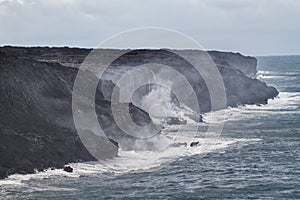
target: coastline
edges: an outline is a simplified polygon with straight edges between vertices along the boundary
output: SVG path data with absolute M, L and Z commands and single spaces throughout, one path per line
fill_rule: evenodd
M 95 159 L 82 144 L 76 132 L 72 117 L 71 102 L 72 87 L 79 66 L 90 51 L 90 49 L 70 48 L 44 48 L 0 47 L 1 91 L 2 95 L 1 100 L 1 119 L 0 123 L 1 131 L 0 135 L 1 139 L 0 178 L 4 178 L 11 174 L 18 173 L 24 174 L 29 173 L 34 173 L 35 169 L 41 171 L 50 167 L 61 168 L 66 164 L 73 162 L 93 161 Z M 267 100 L 278 95 L 277 90 L 253 78 L 256 71 L 256 59 L 252 57 L 246 57 L 236 53 L 212 52 L 211 55 L 216 62 L 223 76 L 228 97 L 228 106 L 234 107 L 247 104 L 266 104 Z M 111 88 L 106 87 L 99 91 L 97 102 L 99 114 L 105 112 L 108 119 L 112 119 L 109 100 L 103 98 L 105 92 L 110 92 Z M 134 52 L 138 55 L 135 60 L 126 60 L 130 62 L 142 63 L 145 58 L 152 58 L 157 62 L 155 55 L 166 54 L 161 50 L 138 50 Z M 110 149 L 103 154 L 103 159 L 116 157 L 119 148 L 113 145 L 102 137 L 103 142 L 99 151 L 103 153 L 103 149 Z M 107 126 L 107 131 L 117 143 L 122 132 L 114 123 Z M 134 112 L 138 114 L 137 121 L 149 121 L 149 115 L 136 107 Z M 204 102 L 202 110 L 209 113 L 209 103 Z M 204 88 L 199 87 L 198 93 L 208 95 Z M 175 67 L 182 68 L 182 63 L 175 61 Z M 244 91 L 243 85 L 249 87 L 249 91 Z

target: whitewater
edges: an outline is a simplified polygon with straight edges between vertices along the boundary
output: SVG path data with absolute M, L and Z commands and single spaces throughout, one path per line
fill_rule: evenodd
M 217 197 L 232 199 L 246 198 L 271 198 L 275 196 L 285 198 L 299 198 L 300 191 L 298 186 L 300 175 L 299 135 L 300 131 L 299 123 L 300 103 L 300 57 L 260 57 L 257 78 L 274 86 L 280 91 L 279 96 L 269 101 L 267 105 L 244 105 L 234 108 L 229 107 L 224 110 L 210 112 L 203 115 L 203 122 L 197 123 L 189 120 L 187 125 L 166 125 L 161 134 L 167 138 L 165 146 L 161 151 L 125 151 L 120 149 L 117 157 L 111 160 L 85 163 L 69 163 L 74 169 L 74 173 L 67 173 L 59 169 L 51 169 L 33 174 L 23 175 L 14 174 L 4 180 L 0 180 L 0 198 L 11 199 L 21 198 L 36 199 L 44 198 L 85 199 L 120 198 L 130 197 L 137 198 L 145 196 L 149 198 L 157 198 L 161 195 L 171 199 L 186 197 L 194 198 Z M 217 125 L 224 122 L 224 128 L 221 135 L 203 131 L 209 126 Z M 200 145 L 190 148 L 190 143 L 198 140 Z M 199 127 L 199 133 L 194 132 L 195 127 Z

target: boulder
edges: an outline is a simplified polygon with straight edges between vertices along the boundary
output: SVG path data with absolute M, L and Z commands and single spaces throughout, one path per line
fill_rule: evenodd
M 190 147 L 194 147 L 198 145 L 199 143 L 199 141 L 195 142 L 192 142 L 190 145 Z
M 74 172 L 73 171 L 73 168 L 70 166 L 65 166 L 63 170 L 64 171 L 70 173 Z

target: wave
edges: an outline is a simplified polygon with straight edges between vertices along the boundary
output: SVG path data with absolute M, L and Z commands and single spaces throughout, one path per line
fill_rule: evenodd
M 289 76 L 296 76 L 300 74 L 300 71 L 296 70 L 290 71 L 266 71 L 260 70 L 256 73 L 257 77 L 263 76 L 261 77 L 267 77 L 272 76 L 276 77 Z
M 70 166 L 75 169 L 73 173 L 67 173 L 60 169 L 53 169 L 55 170 L 48 169 L 42 172 L 37 172 L 34 174 L 21 175 L 17 174 L 12 175 L 5 179 L 0 181 L 0 188 L 11 187 L 21 187 L 26 186 L 27 181 L 34 180 L 38 180 L 52 178 L 59 178 L 63 177 L 70 178 L 78 178 L 84 176 L 96 176 L 107 173 L 117 175 L 128 173 L 144 171 L 153 169 L 153 170 L 163 166 L 168 163 L 181 158 L 185 156 L 189 156 L 209 153 L 223 150 L 236 143 L 247 144 L 260 141 L 260 139 L 244 139 L 222 138 L 197 138 L 197 140 L 201 145 L 194 147 L 185 146 L 168 148 L 161 152 L 145 151 L 126 151 L 120 150 L 118 157 L 100 162 L 78 163 L 70 163 Z M 188 131 L 185 134 L 180 136 L 176 135 L 173 141 L 175 143 L 179 141 L 188 143 L 196 138 L 190 138 Z M 48 188 L 46 190 L 65 190 L 69 188 Z M 169 136 L 172 136 L 172 132 L 170 132 Z
M 22 187 L 28 181 L 34 179 L 43 179 L 59 177 L 76 178 L 83 176 L 92 176 L 107 173 L 116 175 L 121 174 L 149 170 L 158 168 L 168 163 L 186 156 L 198 155 L 213 152 L 221 151 L 237 143 L 244 145 L 254 142 L 260 141 L 260 139 L 241 139 L 218 137 L 201 137 L 201 133 L 194 135 L 190 132 L 192 125 L 185 126 L 166 126 L 163 134 L 171 140 L 170 147 L 158 152 L 148 151 L 125 151 L 121 149 L 119 150 L 118 157 L 100 162 L 76 163 L 71 163 L 70 166 L 74 168 L 74 173 L 67 173 L 60 169 L 48 169 L 43 172 L 37 172 L 33 174 L 22 175 L 18 174 L 12 175 L 5 179 L 0 181 L 0 187 Z M 300 93 L 281 92 L 278 97 L 272 100 L 269 100 L 268 104 L 260 106 L 254 105 L 247 105 L 234 108 L 229 107 L 223 110 L 209 112 L 203 115 L 204 124 L 194 124 L 197 126 L 222 123 L 222 118 L 225 122 L 251 118 L 258 114 L 262 115 L 271 113 L 269 111 L 284 112 L 300 112 L 300 111 L 296 109 L 300 102 Z M 185 146 L 171 147 L 172 144 L 183 143 L 189 144 L 193 141 L 199 141 L 201 145 L 194 147 Z M 177 132 L 180 128 L 180 133 Z M 224 119 L 224 112 L 226 116 Z
M 233 108 L 229 107 L 223 110 L 215 111 L 207 113 L 203 115 L 203 120 L 208 123 L 221 123 L 222 118 L 224 121 L 222 122 L 236 121 L 260 116 L 267 116 L 272 113 L 277 115 L 280 114 L 300 114 L 300 108 L 299 110 L 300 100 L 300 92 L 280 92 L 277 98 L 268 100 L 268 104 L 264 105 L 245 105 Z M 225 117 L 223 116 L 225 112 Z

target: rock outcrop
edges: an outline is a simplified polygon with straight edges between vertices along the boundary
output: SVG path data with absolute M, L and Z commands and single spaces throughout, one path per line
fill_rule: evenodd
M 224 108 L 227 106 L 235 107 L 240 105 L 261 103 L 259 104 L 266 104 L 268 100 L 277 96 L 278 92 L 274 87 L 268 86 L 264 83 L 252 77 L 256 74 L 256 59 L 252 57 L 246 57 L 239 54 L 220 52 L 208 52 L 214 61 L 222 77 L 224 83 L 226 95 L 226 104 Z M 165 50 L 134 50 L 123 55 L 112 63 L 112 67 L 107 70 L 110 75 L 114 73 L 117 78 L 122 74 L 124 74 L 124 68 L 119 74 L 117 69 L 121 68 L 116 66 L 123 66 L 129 70 L 133 67 L 149 63 L 155 63 L 172 67 L 175 70 L 185 77 L 193 88 L 198 98 L 200 112 L 203 113 L 211 111 L 211 100 L 207 85 L 204 80 L 190 63 L 175 53 Z M 194 50 L 176 50 L 181 52 L 191 59 L 197 56 L 203 56 L 205 52 Z
M 220 66 L 231 68 L 240 71 L 245 75 L 251 78 L 255 77 L 257 72 L 257 62 L 256 58 L 249 56 L 244 56 L 239 53 L 224 52 L 214 51 L 208 51 L 209 54 L 217 65 Z
M 63 169 L 63 171 L 70 173 L 74 172 L 73 171 L 73 168 L 70 166 L 65 166 Z
M 92 49 L 37 47 L 33 48 L 15 47 L 0 47 L 0 179 L 14 173 L 32 173 L 36 170 L 42 170 L 50 167 L 63 168 L 65 164 L 72 162 L 91 161 L 96 158 L 86 149 L 76 131 L 72 113 L 72 94 L 74 81 L 80 65 Z M 273 98 L 278 94 L 277 90 L 254 78 L 256 71 L 256 58 L 246 57 L 239 54 L 216 52 L 208 52 L 216 63 L 224 81 L 227 98 L 227 106 L 236 106 L 246 104 L 266 104 L 268 99 Z M 146 150 L 151 150 L 157 140 L 149 141 L 137 141 L 136 137 L 125 134 L 116 124 L 112 115 L 110 97 L 114 83 L 109 80 L 100 80 L 95 101 L 98 120 L 105 133 L 106 137 L 98 136 L 94 134 L 92 129 L 82 130 L 85 134 L 89 135 L 90 140 L 95 141 L 97 145 L 92 146 L 92 151 L 98 152 L 96 157 L 104 159 L 111 158 L 117 155 L 118 147 L 129 150 L 137 148 L 136 142 Z M 197 95 L 201 96 L 199 103 L 201 113 L 211 111 L 211 104 L 208 90 L 202 78 L 196 75 L 192 67 L 188 62 L 165 50 L 134 50 L 122 56 L 113 62 L 110 69 L 113 75 L 118 76 L 118 68 L 128 68 L 151 62 L 171 66 L 185 76 L 190 82 Z M 116 103 L 120 109 L 129 106 L 130 116 L 139 126 L 145 126 L 153 123 L 148 113 L 130 103 Z M 188 51 L 189 56 L 197 56 L 198 51 Z M 102 50 L 108 57 L 111 51 L 122 51 L 120 50 Z
M 199 144 L 198 140 L 197 142 L 191 142 L 190 147 L 194 147 L 198 145 Z
M 78 69 L 67 67 L 55 62 L 46 62 L 38 61 L 25 52 L 15 53 L 4 48 L 0 48 L 0 178 L 4 178 L 8 175 L 15 173 L 32 173 L 36 170 L 40 171 L 50 167 L 61 168 L 66 164 L 72 162 L 91 161 L 96 160 L 94 156 L 86 149 L 76 131 L 73 119 L 72 110 L 72 95 L 73 85 Z M 99 89 L 96 95 L 96 111 L 98 115 L 100 124 L 103 116 L 110 121 L 109 124 L 103 125 L 105 130 L 106 137 L 97 136 L 93 134 L 92 130 L 84 130 L 96 144 L 93 150 L 97 150 L 97 159 L 108 159 L 116 156 L 118 152 L 118 143 L 113 139 L 118 139 L 118 135 L 131 141 L 133 137 L 127 137 L 117 126 L 114 122 L 111 111 L 111 102 L 103 99 L 103 95 Z M 142 124 L 152 123 L 148 114 L 133 105 L 125 104 L 123 106 L 129 106 L 134 119 Z M 100 85 L 105 81 L 100 81 Z

